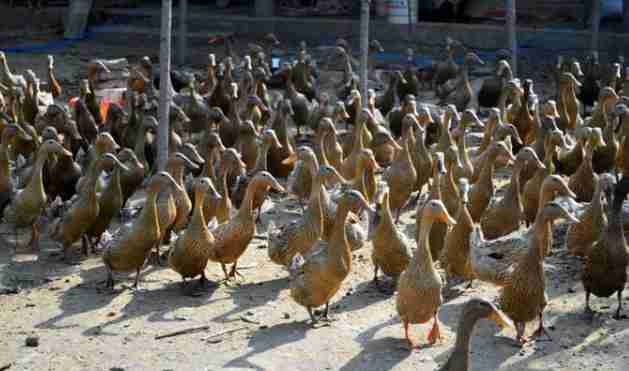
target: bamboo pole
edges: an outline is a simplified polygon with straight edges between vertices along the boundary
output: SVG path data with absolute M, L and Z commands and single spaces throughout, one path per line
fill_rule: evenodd
M 362 0 L 361 5 L 360 39 L 360 48 L 361 52 L 360 67 L 360 92 L 362 97 L 363 107 L 368 107 L 367 91 L 368 89 L 368 76 L 367 72 L 368 70 L 369 36 L 369 24 L 370 0 Z
M 187 25 L 188 5 L 188 0 L 179 0 L 179 6 L 178 29 L 178 47 L 177 56 L 178 64 L 182 67 L 185 63 L 187 52 L 187 37 L 188 29 Z
M 512 71 L 514 76 L 517 76 L 517 46 L 516 23 L 516 0 L 505 0 L 506 14 L 506 24 L 508 39 L 509 48 L 511 53 L 511 65 Z
M 599 35 L 601 12 L 601 0 L 593 0 L 592 6 L 591 23 L 591 41 L 590 50 L 593 52 L 598 52 L 599 46 Z
M 160 71 L 159 102 L 158 150 L 157 157 L 157 167 L 160 171 L 164 170 L 168 158 L 169 128 L 169 113 L 171 98 L 170 80 L 171 62 L 171 47 L 172 25 L 172 0 L 162 0 L 162 5 L 160 41 Z

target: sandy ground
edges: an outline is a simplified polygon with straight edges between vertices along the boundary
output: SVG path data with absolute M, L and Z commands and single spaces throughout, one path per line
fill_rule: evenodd
M 46 237 L 42 241 L 41 251 L 35 254 L 20 250 L 15 255 L 10 244 L 11 236 L 4 235 L 0 255 L 0 277 L 5 294 L 0 294 L 0 366 L 11 364 L 10 370 L 209 370 L 224 369 L 287 370 L 433 370 L 445 362 L 453 345 L 462 304 L 474 295 L 494 299 L 499 292 L 493 286 L 477 283 L 470 291 L 458 286 L 444 293 L 446 300 L 439 313 L 445 339 L 437 345 L 412 352 L 407 350 L 401 325 L 395 310 L 395 296 L 380 293 L 372 282 L 371 244 L 354 253 L 351 273 L 333 300 L 332 312 L 336 320 L 328 327 L 313 329 L 306 323 L 308 313 L 289 298 L 287 272 L 269 262 L 264 239 L 255 239 L 239 262 L 245 278 L 229 285 L 221 283 L 222 273 L 218 265 L 208 264 L 208 278 L 216 283 L 199 297 L 182 296 L 178 275 L 168 269 L 149 266 L 142 274 L 141 291 L 127 289 L 132 281 L 123 278 L 113 294 L 103 289 L 105 271 L 98 255 L 82 260 L 80 267 L 60 264 L 57 249 Z M 479 322 L 472 344 L 472 370 L 626 370 L 629 364 L 629 321 L 611 319 L 616 299 L 593 299 L 593 307 L 601 313 L 591 322 L 582 319 L 584 296 L 580 280 L 581 262 L 567 254 L 563 241 L 564 226 L 558 226 L 553 255 L 546 260 L 547 290 L 550 301 L 544 316 L 553 341 L 535 342 L 521 348 L 514 346 L 514 329 L 499 330 L 494 324 L 484 321 Z M 71 95 L 75 91 L 77 79 L 85 75 L 84 63 L 93 57 L 156 55 L 154 50 L 116 48 L 84 43 L 64 50 L 57 57 L 58 75 Z M 280 224 L 298 216 L 298 209 L 293 201 L 275 198 L 275 202 L 267 202 L 257 234 L 264 236 L 270 221 Z M 10 54 L 10 61 L 17 71 L 32 67 L 41 76 L 45 67 L 45 54 Z M 409 236 L 414 236 L 414 211 L 404 213 L 399 227 Z M 197 332 L 156 340 L 156 336 L 199 326 L 208 326 Z M 412 335 L 424 344 L 430 325 L 413 326 Z M 39 337 L 38 347 L 25 346 L 26 337 Z M 531 333 L 538 323 L 530 323 L 527 333 Z M 629 308 L 629 299 L 624 299 L 625 307 Z

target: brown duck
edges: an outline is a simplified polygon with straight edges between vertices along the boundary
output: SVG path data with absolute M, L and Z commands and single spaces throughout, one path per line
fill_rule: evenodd
M 415 347 L 415 343 L 409 338 L 409 324 L 425 323 L 433 319 L 434 323 L 428 335 L 429 344 L 435 344 L 441 337 L 439 322 L 437 317 L 439 309 L 443 301 L 441 293 L 442 285 L 441 277 L 435 269 L 431 252 L 429 235 L 434 221 L 438 220 L 447 225 L 452 225 L 456 223 L 451 217 L 442 202 L 438 200 L 430 200 L 422 209 L 421 219 L 422 219 L 417 241 L 417 248 L 407 268 L 400 276 L 398 283 L 398 294 L 396 298 L 396 308 L 404 326 L 405 336 L 411 347 Z
M 266 189 L 272 188 L 280 192 L 284 192 L 284 189 L 270 173 L 264 171 L 256 174 L 249 184 L 247 190 L 242 206 L 234 217 L 227 222 L 220 224 L 217 228 L 212 231 L 216 241 L 214 245 L 210 250 L 209 260 L 220 263 L 226 278 L 228 280 L 238 274 L 237 269 L 238 260 L 248 247 L 255 233 L 255 218 L 253 206 L 253 199 L 257 189 L 263 187 Z M 226 264 L 233 263 L 231 271 L 227 272 Z
M 304 257 L 297 255 L 290 267 L 290 294 L 294 301 L 307 309 L 314 326 L 320 319 L 315 317 L 312 309 L 325 305 L 325 309 L 322 315 L 322 320 L 329 320 L 329 303 L 331 299 L 338 291 L 351 270 L 352 260 L 351 250 L 348 241 L 345 227 L 350 209 L 360 207 L 370 209 L 368 203 L 360 193 L 355 191 L 348 191 L 342 197 L 339 204 L 333 229 L 329 240 L 319 240 L 313 248 L 311 253 Z
M 107 271 L 107 280 L 106 287 L 113 289 L 114 285 L 113 272 L 123 272 L 136 271 L 134 287 L 138 288 L 139 274 L 151 249 L 160 241 L 161 236 L 157 208 L 157 197 L 163 188 L 177 186 L 175 181 L 167 172 L 160 172 L 152 177 L 147 187 L 147 194 L 144 206 L 140 214 L 131 225 L 124 225 L 115 232 L 113 238 L 105 247 L 103 255 L 103 261 Z

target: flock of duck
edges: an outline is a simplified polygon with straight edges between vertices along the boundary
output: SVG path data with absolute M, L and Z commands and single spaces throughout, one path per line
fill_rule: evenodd
M 533 82 L 512 77 L 507 55 L 499 55 L 495 76 L 487 77 L 477 97 L 470 85 L 470 70 L 484 61 L 452 40 L 447 40 L 447 59 L 421 71 L 412 66 L 387 74 L 385 93 L 360 95 L 348 43 L 340 39 L 334 52 L 344 63 L 342 79 L 331 93 L 319 91 L 318 71 L 303 42 L 295 60 L 272 74 L 268 57 L 277 40 L 272 34 L 250 46 L 242 60 L 230 50 L 220 63 L 210 54 L 206 75 L 179 74 L 172 93 L 168 160 L 164 171 L 156 170 L 158 88 L 153 79 L 153 65 L 147 56 L 131 69 L 124 104 L 110 104 L 105 114 L 88 80 L 81 82 L 80 94 L 72 108 L 58 102 L 62 92 L 54 74 L 54 59 L 48 62 L 47 90 L 56 102 L 44 104 L 40 81 L 30 69 L 21 75 L 12 74 L 5 55 L 0 52 L 0 212 L 4 223 L 15 230 L 32 229 L 31 248 L 38 248 L 42 215 L 49 219 L 47 234 L 63 248 L 64 260 L 71 261 L 77 242 L 86 256 L 100 248 L 109 287 L 114 288 L 114 272 L 136 272 L 135 285 L 147 260 L 160 265 L 163 259 L 183 278 L 184 293 L 191 289 L 188 280 L 199 276 L 201 288 L 208 283 L 204 272 L 208 262 L 220 264 L 228 281 L 239 275 L 237 263 L 253 240 L 263 204 L 287 193 L 298 200 L 304 212 L 287 224 L 271 227 L 267 240 L 269 260 L 288 269 L 291 298 L 307 310 L 313 324 L 329 320 L 328 305 L 352 269 L 352 252 L 371 240 L 375 282 L 381 287 L 379 271 L 396 282 L 396 307 L 411 346 L 410 324 L 433 322 L 427 341 L 432 344 L 441 338 L 438 316 L 444 285 L 477 279 L 501 287 L 497 306 L 484 299 L 470 299 L 464 308 L 457 334 L 457 349 L 442 370 L 469 370 L 468 347 L 475 321 L 488 317 L 503 326 L 515 324 L 518 342 L 526 344 L 525 323 L 540 320 L 534 336 L 544 335 L 543 313 L 546 306 L 544 260 L 553 251 L 553 224 L 561 218 L 570 222 L 565 237 L 568 251 L 584 259 L 582 277 L 588 314 L 590 295 L 605 297 L 618 294 L 617 319 L 621 316 L 622 292 L 627 280 L 628 251 L 624 235 L 623 202 L 629 190 L 629 101 L 622 62 L 606 65 L 599 63 L 595 54 L 584 62 L 560 59 L 553 69 L 556 89 L 554 100 L 540 101 L 533 88 Z M 400 215 L 416 209 L 416 235 L 410 239 L 398 228 Z M 510 168 L 510 179 L 501 198 L 496 198 L 497 169 Z M 417 104 L 416 96 L 434 89 L 440 105 Z M 145 193 L 138 215 L 128 212 L 135 192 Z M 488 113 L 483 120 L 470 106 L 475 102 Z M 463 48 L 464 62 L 460 66 L 454 58 Z M 445 273 L 445 283 L 436 267 L 438 263 Z M 168 245 L 168 252 L 160 255 L 161 245 Z M 375 41 L 369 51 L 382 50 Z

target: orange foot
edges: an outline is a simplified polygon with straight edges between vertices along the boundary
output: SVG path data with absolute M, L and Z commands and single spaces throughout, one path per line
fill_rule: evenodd
M 431 345 L 434 345 L 436 342 L 441 340 L 441 335 L 440 331 L 439 324 L 437 317 L 435 315 L 433 326 L 428 335 L 428 340 Z

